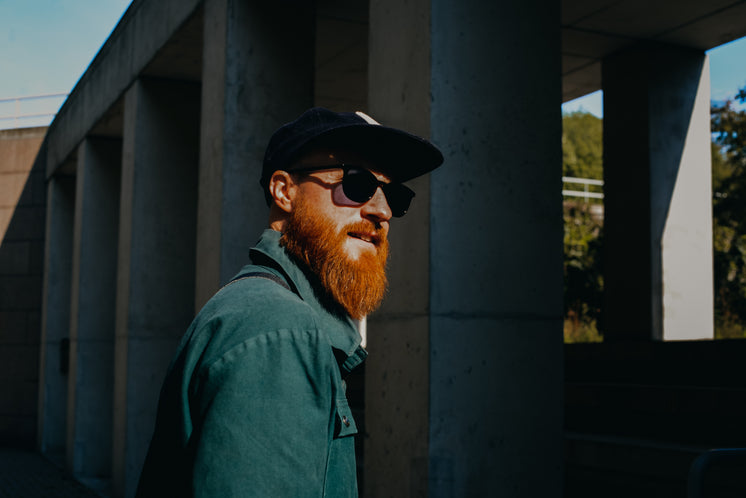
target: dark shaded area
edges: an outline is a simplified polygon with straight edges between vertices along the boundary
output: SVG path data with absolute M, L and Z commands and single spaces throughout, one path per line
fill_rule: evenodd
M 18 450 L 0 449 L 0 498 L 25 498 L 44 497 L 67 498 L 92 498 L 100 496 L 74 479 L 71 475 L 37 453 L 29 451 Z
M 746 379 L 743 375 L 743 359 L 746 354 L 746 342 L 737 340 L 664 343 L 646 342 L 565 345 L 566 496 L 633 496 L 641 497 L 684 496 L 691 463 L 703 452 L 712 448 L 746 447 L 746 426 L 743 415 L 746 411 Z M 746 473 L 740 472 L 737 480 L 742 486 L 746 481 Z
M 364 492 L 364 456 L 365 440 L 367 437 L 365 427 L 365 362 L 363 364 L 351 372 L 345 379 L 347 389 L 346 394 L 350 408 L 358 429 L 358 433 L 355 437 L 355 447 L 358 488 L 360 495 L 363 496 Z

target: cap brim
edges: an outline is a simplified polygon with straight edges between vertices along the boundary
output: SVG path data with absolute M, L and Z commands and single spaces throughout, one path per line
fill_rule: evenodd
M 443 157 L 438 148 L 426 140 L 398 129 L 377 125 L 362 123 L 337 127 L 326 131 L 314 137 L 303 145 L 301 154 L 314 148 L 326 146 L 343 147 L 360 154 L 379 165 L 380 171 L 390 177 L 392 181 L 403 182 L 430 172 L 443 163 Z

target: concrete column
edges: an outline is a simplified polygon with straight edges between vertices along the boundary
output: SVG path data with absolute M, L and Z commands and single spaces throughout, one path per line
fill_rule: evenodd
M 122 140 L 88 138 L 78 148 L 74 239 L 73 243 L 70 342 L 70 371 L 68 388 L 67 441 L 67 465 L 78 477 L 93 478 L 108 477 L 111 471 L 114 340 L 120 181 Z
M 419 292 L 428 285 L 428 303 L 390 315 L 380 338 L 373 319 L 369 328 L 371 356 L 367 369 L 368 454 L 397 461 L 395 479 L 373 467 L 368 472 L 384 483 L 365 478 L 371 496 L 560 496 L 562 492 L 562 376 L 562 246 L 559 4 L 542 2 L 450 2 L 435 0 L 408 7 L 384 0 L 371 4 L 371 33 L 382 30 L 381 39 L 371 36 L 370 89 L 371 114 L 396 118 L 391 124 L 427 133 L 445 154 L 445 165 L 429 177 L 429 197 L 425 191 L 424 221 L 429 229 L 404 236 L 408 265 L 428 264 L 429 285 L 421 277 L 392 283 L 392 293 Z M 412 435 L 402 445 L 396 440 L 403 426 L 418 431 L 427 422 L 426 435 Z M 406 394 L 420 383 L 425 383 L 427 400 Z M 405 340 L 395 336 L 397 326 L 408 332 Z M 379 421 L 371 415 L 385 405 Z M 419 318 L 417 326 L 406 323 Z
M 66 437 L 67 378 L 69 367 L 69 339 L 72 248 L 75 195 L 75 177 L 58 175 L 49 180 L 47 190 L 47 219 L 45 241 L 45 253 L 40 357 L 38 431 L 38 445 L 41 452 L 56 460 L 64 458 Z
M 605 232 L 604 247 L 605 276 L 604 333 L 606 340 L 649 340 L 704 339 L 713 337 L 713 305 L 711 171 L 709 115 L 709 63 L 702 51 L 659 45 L 645 45 L 611 57 L 603 62 L 604 116 Z
M 197 258 L 200 263 L 197 269 L 196 304 L 197 309 L 248 261 L 248 251 L 267 224 L 268 211 L 259 183 L 264 150 L 271 134 L 279 124 L 291 120 L 313 104 L 313 74 L 314 20 L 311 2 L 294 2 L 291 9 L 284 2 L 248 2 L 237 0 L 205 0 L 204 52 L 200 156 Z
M 113 487 L 115 496 L 132 496 L 152 433 L 160 386 L 177 344 L 194 315 L 194 287 L 200 88 L 196 84 L 144 79 L 135 82 L 125 95 L 116 307 L 116 318 L 113 462 Z
M 430 323 L 429 308 L 430 261 L 428 257 L 430 232 L 430 179 L 423 177 L 408 183 L 416 193 L 407 216 L 392 220 L 390 230 L 389 291 L 381 309 L 368 318 L 368 348 L 370 355 L 366 363 L 365 396 L 365 428 L 370 437 L 365 439 L 365 496 L 427 496 L 429 430 L 429 327 Z M 398 127 L 426 137 L 430 137 L 430 0 L 409 2 L 370 0 L 368 85 L 370 114 L 383 124 Z

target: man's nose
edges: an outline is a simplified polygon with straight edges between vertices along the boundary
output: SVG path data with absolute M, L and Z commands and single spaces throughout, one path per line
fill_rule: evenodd
M 362 214 L 366 217 L 371 218 L 375 218 L 376 221 L 389 221 L 392 216 L 392 212 L 387 200 L 380 186 L 379 186 L 371 199 L 362 206 Z

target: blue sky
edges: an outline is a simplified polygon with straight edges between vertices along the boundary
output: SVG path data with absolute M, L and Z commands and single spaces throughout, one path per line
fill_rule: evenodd
M 56 93 L 69 93 L 82 75 L 129 5 L 132 0 L 0 0 L 0 117 L 18 114 L 55 113 L 65 97 L 50 98 L 19 102 L 3 102 L 2 99 Z M 37 118 L 24 118 L 14 122 L 19 126 L 35 126 L 49 124 L 51 116 Z M 0 119 L 0 128 L 15 127 L 13 120 Z
M 132 0 L 0 0 L 0 99 L 43 94 L 70 92 L 129 5 Z M 710 51 L 712 99 L 722 100 L 735 94 L 738 88 L 746 86 L 746 37 Z M 583 110 L 602 116 L 602 93 L 596 92 L 563 105 L 563 111 Z M 33 101 L 24 101 L 21 113 L 53 112 L 62 104 L 63 97 Z M 0 117 L 14 112 L 13 107 L 20 104 L 0 101 Z M 0 128 L 8 121 L 0 121 Z
M 92 60 L 130 3 L 130 0 L 0 0 L 0 98 L 63 92 L 69 92 Z

